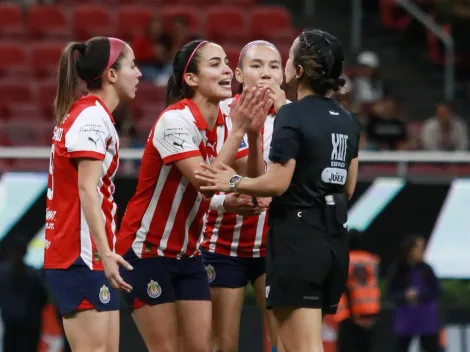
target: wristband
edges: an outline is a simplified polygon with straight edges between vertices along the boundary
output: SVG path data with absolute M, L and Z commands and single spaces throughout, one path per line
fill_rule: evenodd
M 216 210 L 220 212 L 225 212 L 224 203 L 226 195 L 222 194 L 217 194 L 212 197 L 209 208 L 211 210 Z

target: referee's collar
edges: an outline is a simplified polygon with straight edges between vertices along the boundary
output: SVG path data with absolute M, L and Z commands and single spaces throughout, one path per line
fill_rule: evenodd
M 202 114 L 198 106 L 191 100 L 186 98 L 181 101 L 182 103 L 188 107 L 195 120 L 197 126 L 199 130 L 209 130 L 206 120 Z M 216 125 L 223 125 L 225 124 L 224 117 L 219 107 L 218 111 L 218 115 L 216 123 Z

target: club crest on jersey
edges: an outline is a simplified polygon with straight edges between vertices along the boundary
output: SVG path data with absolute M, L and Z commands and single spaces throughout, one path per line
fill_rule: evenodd
M 209 283 L 213 282 L 214 281 L 216 277 L 216 273 L 214 267 L 211 265 L 207 265 L 206 267 L 205 265 L 206 272 L 208 279 Z
M 156 281 L 150 280 L 150 281 L 147 285 L 147 293 L 150 298 L 157 298 L 161 295 L 162 291 L 161 286 Z
M 110 302 L 111 296 L 110 298 L 110 293 L 109 288 L 105 285 L 104 285 L 100 288 L 99 297 L 100 301 L 104 304 L 106 304 Z

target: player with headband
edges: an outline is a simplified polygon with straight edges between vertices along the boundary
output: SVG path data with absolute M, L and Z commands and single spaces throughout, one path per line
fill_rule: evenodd
M 265 260 L 267 229 L 266 207 L 271 202 L 269 198 L 255 198 L 235 193 L 226 194 L 220 193 L 212 198 L 211 209 L 205 218 L 204 237 L 201 248 L 206 269 L 211 288 L 213 319 L 213 342 L 215 351 L 236 351 L 239 337 L 239 326 L 246 285 L 252 283 L 258 304 L 266 312 L 265 317 L 270 325 L 272 345 L 276 345 L 276 334 L 272 326 L 274 322 L 269 311 L 265 310 Z M 262 40 L 257 40 L 249 43 L 241 50 L 235 74 L 237 81 L 242 84 L 244 89 L 255 87 L 263 87 L 267 89 L 273 102 L 270 108 L 263 129 L 257 134 L 248 135 L 248 145 L 262 145 L 262 165 L 267 164 L 274 122 L 277 110 L 286 103 L 286 96 L 281 87 L 283 80 L 282 61 L 280 53 L 272 43 Z M 222 107 L 228 106 L 238 99 L 239 95 L 221 102 Z M 256 177 L 265 172 L 264 167 L 254 173 L 244 173 L 245 176 Z M 256 204 L 261 211 L 256 213 L 253 208 Z
M 112 113 L 121 101 L 133 99 L 141 73 L 135 65 L 133 50 L 118 38 L 95 37 L 83 43 L 78 42 L 70 43 L 64 48 L 59 65 L 57 94 L 54 102 L 56 125 L 54 129 L 48 178 L 44 265 L 46 279 L 58 309 L 63 318 L 65 333 L 73 351 L 117 351 L 119 342 L 119 299 L 117 289 L 129 291 L 132 287 L 122 279 L 119 272 L 119 265 L 133 269 L 125 260 L 114 252 L 116 220 L 116 205 L 113 200 L 114 186 L 112 180 L 118 167 L 119 140 L 114 125 Z M 86 83 L 88 95 L 74 101 L 78 78 Z
M 151 131 L 144 151 L 136 193 L 129 203 L 122 222 L 117 248 L 134 267 L 132 272 L 123 272 L 124 276 L 135 289 L 126 295 L 126 299 L 133 310 L 132 315 L 148 349 L 152 351 L 176 351 L 207 352 L 211 350 L 211 313 L 210 290 L 205 270 L 199 250 L 202 230 L 202 218 L 209 208 L 211 193 L 201 194 L 198 190 L 201 184 L 195 181 L 195 171 L 202 170 L 201 164 L 219 165 L 223 163 L 229 163 L 239 170 L 243 168 L 259 168 L 256 145 L 248 150 L 244 139 L 245 134 L 257 133 L 264 123 L 268 109 L 272 103 L 265 89 L 254 88 L 243 93 L 231 112 L 231 127 L 229 132 L 226 122 L 227 111 L 220 111 L 219 103 L 232 96 L 231 84 L 233 76 L 223 48 L 212 42 L 196 40 L 187 44 L 176 53 L 173 64 L 174 73 L 168 84 L 167 107 L 158 118 Z

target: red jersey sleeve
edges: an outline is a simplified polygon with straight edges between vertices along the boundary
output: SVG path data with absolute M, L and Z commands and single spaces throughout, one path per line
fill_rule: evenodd
M 200 149 L 196 142 L 199 131 L 194 122 L 190 121 L 179 111 L 173 110 L 169 110 L 161 116 L 155 126 L 152 142 L 154 146 L 162 157 L 164 163 L 167 164 L 172 163 L 176 161 L 198 156 L 202 156 Z
M 98 107 L 93 106 L 85 109 L 79 114 L 68 130 L 65 135 L 65 147 L 70 158 L 88 158 L 100 160 L 104 160 L 106 152 L 106 146 L 109 135 L 109 132 L 106 126 L 101 112 Z

